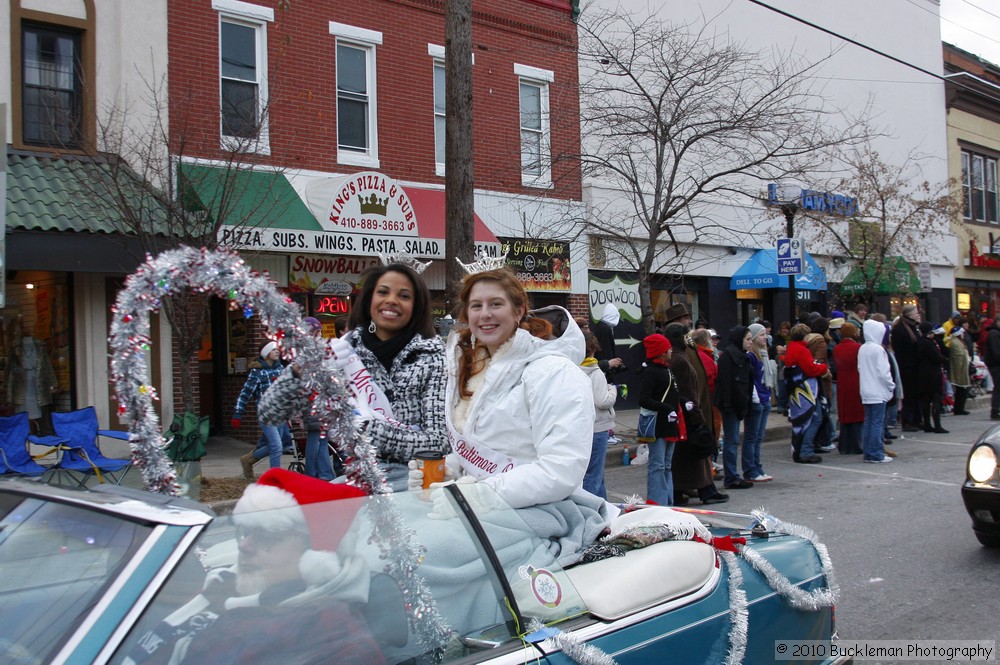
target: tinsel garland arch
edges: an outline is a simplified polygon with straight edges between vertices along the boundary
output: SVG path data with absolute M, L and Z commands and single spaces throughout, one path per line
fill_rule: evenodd
M 328 347 L 315 338 L 303 323 L 300 307 L 278 291 L 274 284 L 248 267 L 235 252 L 183 247 L 150 257 L 129 276 L 113 307 L 109 342 L 111 375 L 116 388 L 120 416 L 130 423 L 130 444 L 133 464 L 140 468 L 145 486 L 154 493 L 177 495 L 176 473 L 165 451 L 165 443 L 153 404 L 158 396 L 146 377 L 150 376 L 146 355 L 151 345 L 150 314 L 159 310 L 163 298 L 188 290 L 229 299 L 249 317 L 257 312 L 271 339 L 279 342 L 283 357 L 299 366 L 305 393 L 312 396 L 312 413 L 324 423 L 329 440 L 346 456 L 349 480 L 370 494 L 383 495 L 391 492 L 376 458 L 376 451 L 362 423 L 357 423 L 348 392 L 339 372 L 326 362 Z M 379 496 L 371 501 L 373 528 L 371 540 L 378 545 L 387 572 L 399 582 L 414 634 L 429 649 L 439 651 L 452 635 L 420 575 L 415 572 L 424 554 L 391 501 Z

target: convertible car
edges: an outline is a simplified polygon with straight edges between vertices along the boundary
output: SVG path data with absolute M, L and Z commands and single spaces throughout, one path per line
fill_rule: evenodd
M 292 540 L 261 529 L 288 525 L 279 515 L 225 515 L 186 500 L 117 487 L 78 491 L 21 479 L 0 479 L 0 649 L 5 663 L 281 663 L 614 663 L 837 662 L 829 648 L 835 632 L 829 561 L 823 546 L 772 518 L 652 507 L 627 512 L 612 522 L 614 545 L 592 550 L 586 561 L 564 566 L 518 512 L 495 502 L 466 502 L 457 490 L 445 488 L 454 513 L 443 518 L 428 491 L 359 497 L 310 506 L 308 547 L 323 550 L 321 559 L 275 558 L 271 572 L 300 583 L 293 591 L 279 594 L 257 584 L 267 571 L 253 571 L 239 561 L 245 546 L 276 554 Z M 816 641 L 793 657 L 793 649 L 805 640 Z M 789 651 L 776 651 L 779 640 L 790 644 Z M 490 505 L 488 514 L 471 507 Z
M 1000 457 L 1000 427 L 995 426 L 983 434 L 973 446 L 967 459 L 966 470 L 966 479 L 960 491 L 967 511 L 971 517 L 974 534 L 982 545 L 994 548 L 1000 548 L 1000 479 L 998 461 Z

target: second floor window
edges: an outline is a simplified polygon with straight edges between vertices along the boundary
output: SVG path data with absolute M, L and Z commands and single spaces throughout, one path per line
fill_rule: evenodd
M 549 95 L 549 86 L 555 79 L 552 71 L 515 63 L 514 70 L 519 82 L 519 114 L 520 148 L 522 185 L 532 187 L 551 187 L 551 141 Z
M 346 44 L 337 44 L 337 105 L 338 145 L 340 149 L 366 154 L 370 152 L 370 93 L 368 83 L 368 49 Z
M 261 26 L 225 20 L 221 21 L 220 55 L 222 131 L 224 136 L 247 139 L 257 138 L 262 117 L 261 65 L 259 55 L 259 47 Z
M 445 63 L 435 60 L 433 70 L 434 118 L 435 156 L 436 168 L 439 174 L 443 174 L 445 159 L 446 113 L 446 103 L 445 98 L 446 92 Z
M 962 172 L 963 216 L 968 221 L 983 222 L 994 224 L 998 224 L 998 203 L 997 158 L 976 153 L 963 149 L 961 158 Z
M 41 25 L 25 24 L 22 29 L 22 96 L 23 140 L 26 144 L 73 148 L 80 146 L 82 135 L 83 90 L 81 70 L 80 33 Z

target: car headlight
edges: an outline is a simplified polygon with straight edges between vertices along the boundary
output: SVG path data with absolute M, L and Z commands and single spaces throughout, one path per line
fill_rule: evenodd
M 968 465 L 968 471 L 969 475 L 975 482 L 984 483 L 991 479 L 995 473 L 997 468 L 997 457 L 995 452 L 991 446 L 987 445 L 979 445 L 972 453 L 969 458 Z

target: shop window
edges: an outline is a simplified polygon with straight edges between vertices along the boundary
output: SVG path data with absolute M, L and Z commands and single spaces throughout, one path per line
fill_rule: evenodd
M 265 154 L 269 152 L 268 137 L 267 106 L 268 97 L 266 84 L 267 22 L 273 21 L 273 10 L 237 0 L 213 0 L 213 8 L 220 12 L 219 56 L 220 60 L 220 105 L 222 145 L 224 149 L 248 150 Z
M 338 163 L 379 168 L 378 156 L 376 74 L 376 45 L 382 44 L 382 33 L 331 22 L 329 32 L 337 37 L 336 54 L 336 66 Z
M 520 156 L 521 160 L 522 185 L 534 187 L 551 187 L 551 182 L 549 85 L 554 79 L 554 75 L 551 71 L 515 64 L 514 68 L 519 77 Z
M 997 160 L 993 157 L 963 150 L 961 158 L 962 174 L 963 215 L 966 220 L 984 223 L 997 224 L 1000 217 L 998 213 L 998 189 Z
M 24 144 L 71 148 L 80 147 L 82 142 L 83 80 L 80 31 L 24 22 L 22 26 L 22 88 L 21 93 L 22 115 L 22 133 Z

